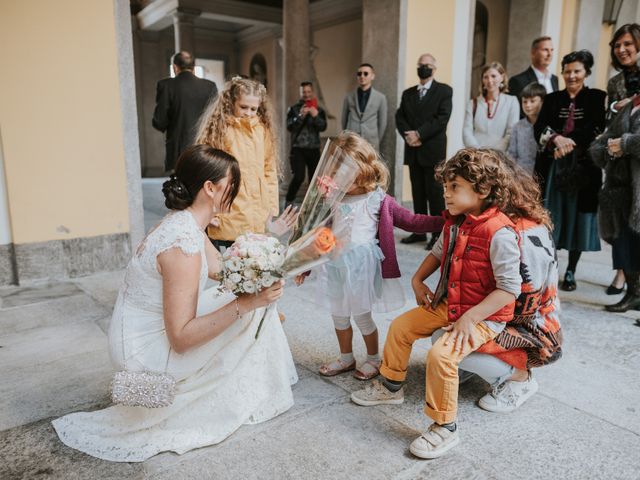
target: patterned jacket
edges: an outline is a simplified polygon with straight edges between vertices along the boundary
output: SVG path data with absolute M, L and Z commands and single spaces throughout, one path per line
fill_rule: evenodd
M 520 268 L 523 281 L 520 295 L 516 301 L 513 319 L 495 339 L 486 343 L 479 348 L 478 352 L 490 354 L 521 370 L 542 366 L 558 360 L 562 355 L 561 347 L 563 338 L 559 320 L 560 306 L 557 296 L 558 270 L 558 262 L 551 232 L 547 227 L 525 219 L 516 221 L 516 230 L 520 236 L 521 263 Z

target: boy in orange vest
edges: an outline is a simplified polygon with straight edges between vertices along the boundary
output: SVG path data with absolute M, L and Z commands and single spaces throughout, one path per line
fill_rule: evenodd
M 432 335 L 440 327 L 448 332 L 432 346 L 427 356 L 426 401 L 425 413 L 434 421 L 410 446 L 410 451 L 419 458 L 438 458 L 460 442 L 456 422 L 458 387 L 458 366 L 462 359 L 499 334 L 513 317 L 515 301 L 521 288 L 519 239 L 514 224 L 503 211 L 511 209 L 509 194 L 514 177 L 501 161 L 499 155 L 492 150 L 467 148 L 437 167 L 436 176 L 444 185 L 444 197 L 447 210 L 443 233 L 431 252 L 422 263 L 412 279 L 412 286 L 419 306 L 396 318 L 391 325 L 386 339 L 380 372 L 382 379 L 351 395 L 352 402 L 360 405 L 399 404 L 404 401 L 404 383 L 413 342 Z M 440 281 L 434 294 L 423 282 L 440 267 Z

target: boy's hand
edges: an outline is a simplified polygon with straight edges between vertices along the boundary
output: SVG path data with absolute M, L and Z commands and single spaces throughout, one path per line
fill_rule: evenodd
M 302 273 L 297 275 L 294 279 L 294 283 L 298 286 L 302 285 L 307 277 L 309 276 L 310 272 L 304 272 Z
M 418 281 L 412 281 L 412 287 L 415 295 L 416 301 L 418 306 L 430 307 L 430 304 L 434 297 L 433 292 L 429 288 L 429 287 L 422 282 Z
M 444 339 L 444 345 L 446 346 L 452 343 L 454 352 L 457 351 L 461 353 L 463 351 L 463 347 L 467 344 L 474 350 L 476 346 L 473 337 L 474 330 L 477 322 L 469 315 L 465 313 L 454 323 L 443 327 L 443 330 L 450 332 Z

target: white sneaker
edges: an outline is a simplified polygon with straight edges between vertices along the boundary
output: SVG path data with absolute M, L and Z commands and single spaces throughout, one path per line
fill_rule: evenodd
M 481 398 L 478 403 L 481 408 L 490 412 L 503 413 L 512 412 L 520 406 L 527 400 L 537 392 L 538 388 L 538 383 L 531 375 L 528 380 L 523 382 L 511 381 L 506 381 Z
M 404 400 L 404 386 L 400 388 L 397 392 L 392 392 L 385 387 L 379 380 L 374 380 L 363 389 L 352 393 L 350 398 L 355 403 L 362 406 L 373 406 L 383 404 L 402 404 Z
M 460 440 L 457 427 L 454 432 L 449 431 L 448 429 L 433 422 L 424 434 L 411 443 L 409 449 L 412 454 L 420 458 L 427 459 L 433 459 L 441 456 L 460 443 Z

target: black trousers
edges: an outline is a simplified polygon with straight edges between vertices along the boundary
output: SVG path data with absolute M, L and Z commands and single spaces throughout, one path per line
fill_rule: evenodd
M 290 156 L 290 160 L 293 176 L 286 195 L 286 202 L 290 203 L 294 201 L 300 187 L 305 179 L 305 167 L 308 173 L 309 180 L 311 180 L 319 161 L 321 153 L 319 148 L 305 148 L 293 147 Z
M 424 167 L 417 164 L 409 165 L 412 196 L 415 214 L 428 214 L 436 216 L 440 216 L 445 207 L 443 195 L 443 188 L 441 184 L 434 179 L 434 166 L 428 166 Z
M 612 241 L 613 269 L 620 269 L 631 272 L 636 272 L 640 271 L 640 242 L 640 234 L 635 233 L 625 222 L 624 226 L 618 237 Z
M 218 240 L 210 239 L 211 242 L 218 251 L 222 251 L 221 250 L 223 246 L 225 249 L 230 247 L 234 242 L 232 241 Z

